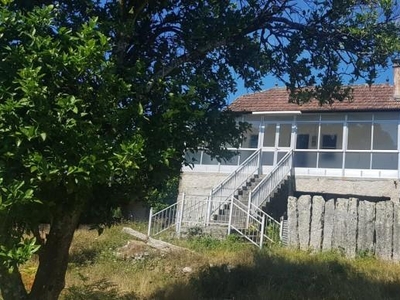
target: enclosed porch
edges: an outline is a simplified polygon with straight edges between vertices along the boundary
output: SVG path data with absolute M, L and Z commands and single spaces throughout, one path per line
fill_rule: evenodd
M 398 111 L 382 112 L 363 112 L 311 113 L 303 113 L 297 111 L 285 112 L 259 112 L 243 115 L 239 121 L 245 121 L 251 123 L 251 130 L 247 132 L 246 137 L 239 149 L 230 148 L 238 154 L 228 161 L 218 162 L 203 151 L 187 154 L 189 159 L 194 161 L 194 168 L 184 167 L 183 172 L 213 172 L 230 173 L 235 169 L 258 149 L 262 149 L 262 159 L 263 173 L 267 174 L 290 150 L 294 148 L 294 165 L 295 175 L 339 177 L 388 178 L 399 178 L 399 132 L 399 119 L 400 115 Z

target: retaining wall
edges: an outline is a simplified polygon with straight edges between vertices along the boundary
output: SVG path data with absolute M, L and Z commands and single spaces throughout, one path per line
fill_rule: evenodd
M 400 205 L 389 200 L 376 202 L 349 198 L 325 199 L 321 196 L 302 195 L 298 198 L 294 197 L 288 197 L 288 239 L 287 243 L 291 247 L 299 248 L 304 250 L 311 249 L 315 251 L 338 249 L 343 252 L 349 257 L 354 257 L 359 254 L 368 252 L 386 260 L 400 260 Z

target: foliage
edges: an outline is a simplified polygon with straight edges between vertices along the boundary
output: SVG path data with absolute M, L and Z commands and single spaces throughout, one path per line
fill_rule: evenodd
M 139 163 L 142 157 L 140 152 L 143 146 L 143 139 L 128 120 L 132 118 L 138 119 L 141 115 L 137 107 L 129 110 L 120 106 L 120 101 L 128 96 L 130 86 L 117 76 L 112 62 L 106 58 L 109 49 L 108 38 L 98 31 L 97 19 L 92 19 L 75 30 L 64 27 L 55 27 L 54 20 L 58 12 L 52 5 L 26 13 L 9 9 L 6 3 L 0 7 L 0 32 L 2 36 L 0 43 L 0 129 L 2 136 L 2 144 L 0 148 L 0 181 L 2 187 L 0 191 L 0 278 L 13 271 L 41 246 L 46 249 L 44 242 L 37 234 L 37 225 L 45 220 L 54 224 L 70 214 L 73 220 L 77 220 L 81 211 L 95 198 L 99 208 L 103 203 L 112 204 L 119 187 L 133 183 Z M 22 234 L 31 232 L 36 235 L 37 243 L 32 239 L 24 239 Z M 72 222 L 68 221 L 68 226 L 77 226 Z M 17 284 L 3 282 L 4 286 Z M 60 227 L 58 231 L 69 229 Z M 41 249 L 39 255 L 46 251 Z

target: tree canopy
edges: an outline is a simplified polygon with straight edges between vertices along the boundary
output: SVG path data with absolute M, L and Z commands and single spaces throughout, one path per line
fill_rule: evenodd
M 387 66 L 400 49 L 397 3 L 389 0 L 293 1 L 288 0 L 238 1 L 143 1 L 129 0 L 113 1 L 67 0 L 62 2 L 46 0 L 27 1 L 0 0 L 0 130 L 2 137 L 0 149 L 0 288 L 4 299 L 57 299 L 63 287 L 68 260 L 68 251 L 74 231 L 83 213 L 92 213 L 104 222 L 111 208 L 131 200 L 146 199 L 157 191 L 162 191 L 169 179 L 176 178 L 185 159 L 184 152 L 202 149 L 219 158 L 228 157 L 227 145 L 238 146 L 246 124 L 236 123 L 234 114 L 227 109 L 226 97 L 235 90 L 237 77 L 242 78 L 248 88 L 258 89 L 265 75 L 272 74 L 281 79 L 294 94 L 292 101 L 304 102 L 315 96 L 322 103 L 344 99 L 349 91 L 340 88 L 347 76 L 355 80 L 363 77 L 370 84 L 377 75 L 377 68 Z M 39 255 L 39 267 L 31 292 L 25 289 L 18 269 L 34 252 Z M 50 222 L 50 233 L 44 239 L 37 230 L 40 222 Z M 314 85 L 314 89 L 298 92 L 298 87 Z

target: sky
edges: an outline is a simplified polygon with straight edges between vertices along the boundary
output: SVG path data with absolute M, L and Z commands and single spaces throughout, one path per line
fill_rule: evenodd
M 389 67 L 388 69 L 380 71 L 376 80 L 375 79 L 375 83 L 380 84 L 386 83 L 393 84 L 393 74 L 392 67 Z M 237 82 L 237 92 L 229 95 L 228 100 L 228 104 L 232 103 L 237 97 L 247 94 L 255 92 L 245 88 L 242 80 L 238 79 Z M 262 90 L 266 90 L 272 88 L 276 86 L 280 87 L 284 87 L 284 84 L 274 77 L 272 76 L 266 76 L 263 80 Z M 365 84 L 365 81 L 359 80 L 354 84 Z

